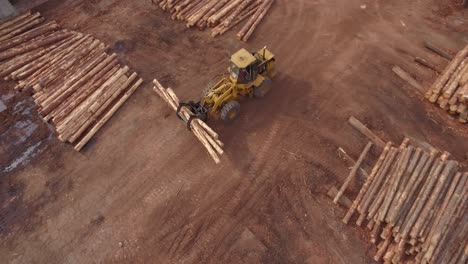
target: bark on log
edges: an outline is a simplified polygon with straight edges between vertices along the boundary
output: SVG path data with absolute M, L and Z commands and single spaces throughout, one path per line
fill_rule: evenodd
M 126 66 L 121 69 L 105 83 L 99 88 L 88 98 L 77 108 L 65 119 L 64 119 L 63 123 L 57 124 L 57 131 L 60 134 L 59 139 L 64 142 L 75 132 L 74 128 L 79 121 L 80 123 L 80 118 L 83 113 L 97 100 L 107 90 L 121 77 L 128 72 L 129 68 Z
M 41 70 L 53 60 L 57 56 L 63 53 L 66 48 L 71 45 L 75 41 L 79 40 L 83 35 L 79 34 L 68 38 L 67 38 L 48 47 L 47 49 L 50 49 L 50 51 L 39 58 L 32 63 L 26 65 L 16 70 L 10 74 L 9 79 L 23 79 L 33 74 L 39 74 Z
M 217 4 L 218 1 L 217 0 L 213 0 L 209 2 L 204 6 L 193 16 L 189 18 L 187 25 L 187 27 L 190 27 L 194 25 L 210 10 L 213 6 Z
M 8 36 L 13 32 L 26 26 L 32 22 L 40 18 L 40 14 L 38 13 L 36 13 L 26 18 L 20 22 L 16 24 L 15 25 L 2 30 L 0 30 L 0 39 L 2 39 L 3 40 L 5 36 Z
M 237 36 L 239 40 L 243 40 L 242 39 L 247 32 L 255 22 L 264 9 L 268 5 L 269 1 L 267 0 L 265 0 L 259 7 L 255 13 L 252 16 L 238 33 Z
M 445 167 L 444 170 L 438 179 L 430 196 L 424 197 L 422 198 L 427 200 L 418 218 L 415 223 L 410 232 L 410 236 L 413 238 L 417 238 L 422 225 L 427 218 L 431 209 L 432 209 L 442 190 L 446 183 L 451 180 L 452 175 L 457 167 L 457 163 L 454 161 L 449 161 Z
M 101 70 L 86 83 L 76 92 L 68 98 L 60 105 L 45 117 L 44 118 L 47 122 L 54 118 L 53 122 L 56 124 L 60 124 L 71 112 L 87 98 L 97 89 L 103 84 L 113 75 L 120 69 L 120 66 L 117 66 L 118 62 L 114 58 L 114 60 Z
M 430 99 L 431 102 L 436 102 L 437 98 L 434 99 L 434 96 L 439 96 L 443 88 L 453 73 L 458 67 L 461 62 L 465 59 L 468 53 L 468 44 L 464 49 L 457 54 L 457 55 L 448 66 L 442 74 L 434 83 L 430 88 L 426 94 L 426 98 Z
M 55 30 L 59 29 L 59 25 L 54 22 L 50 22 L 46 24 L 29 31 L 24 33 L 9 40 L 7 40 L 0 42 L 0 51 L 3 51 L 8 49 L 19 45 L 27 41 L 35 38 L 51 31 L 55 31 Z
M 401 233 L 402 237 L 402 241 L 400 241 L 399 248 L 403 248 L 406 238 L 414 224 L 419 216 L 422 209 L 427 199 L 428 195 L 431 191 L 433 187 L 445 164 L 444 160 L 437 160 L 433 167 L 434 169 L 429 175 L 425 185 L 422 190 L 412 208 L 412 213 L 409 217 L 405 224 L 406 224 L 403 229 Z
M 429 231 L 426 235 L 421 241 L 421 242 L 425 242 L 423 246 L 423 251 L 425 252 L 428 250 L 430 242 L 431 237 L 433 236 L 435 231 L 436 231 L 441 219 L 445 214 L 447 212 L 447 208 L 457 187 L 459 184 L 462 177 L 462 173 L 458 172 L 455 176 L 450 184 L 446 193 L 445 196 L 442 197 L 443 199 L 442 203 L 434 218 L 431 222 L 430 224 Z M 460 183 L 463 184 L 463 181 Z
M 400 214 L 401 217 L 401 210 L 404 202 L 408 203 L 411 201 L 407 198 L 412 196 L 411 190 L 415 188 L 418 183 L 418 178 L 422 176 L 419 175 L 429 158 L 429 154 L 423 153 L 421 158 L 418 163 L 409 180 L 401 194 L 402 195 L 397 198 L 397 202 L 389 213 L 389 217 L 387 218 L 387 222 L 391 225 L 395 225 L 397 219 Z
M 441 241 L 443 241 L 446 236 L 446 233 L 449 226 L 454 223 L 457 215 L 459 216 L 460 212 L 464 210 L 466 202 L 466 195 L 467 191 L 466 184 L 466 178 L 464 178 L 465 184 L 461 184 L 458 186 L 444 215 L 441 219 L 436 230 L 431 238 L 429 247 L 424 255 L 423 260 L 427 261 L 431 260 L 434 255 L 437 256 L 437 248 Z M 459 212 L 456 213 L 457 209 Z
M 397 192 L 399 184 L 400 184 L 401 178 L 408 165 L 409 161 L 410 158 L 412 154 L 413 148 L 414 147 L 410 146 L 403 152 L 402 157 L 402 162 L 396 173 L 395 177 L 393 177 L 391 184 L 389 187 L 389 191 L 387 197 L 386 195 L 383 205 L 384 206 L 380 209 L 379 218 L 382 222 L 383 221 L 385 220 L 387 213 L 392 202 Z
M 104 100 L 98 101 L 88 109 L 87 114 L 89 114 L 89 118 L 81 126 L 70 138 L 69 141 L 73 143 L 94 123 L 98 120 L 98 119 L 105 111 L 115 100 L 122 93 L 129 87 L 131 87 L 131 85 L 135 80 L 138 74 L 134 73 L 126 80 L 127 81 L 112 91 L 109 91 L 110 96 L 103 95 Z
M 240 4 L 240 2 L 243 0 L 234 0 L 230 2 L 220 10 L 209 18 L 208 21 L 209 23 L 214 24 L 218 22 L 220 18 L 224 16 L 230 11 Z
M 459 67 L 455 72 L 453 78 L 454 79 L 450 79 L 443 91 L 443 97 L 447 99 L 450 99 L 460 84 L 460 81 L 465 70 L 468 70 L 468 58 L 461 63 Z
M 218 25 L 217 27 L 212 30 L 212 37 L 216 37 L 215 36 L 224 34 L 226 32 L 237 25 L 244 20 L 255 13 L 258 9 L 260 5 L 258 1 L 251 6 L 243 13 L 233 22 L 228 26 L 227 27 L 222 24 Z
M 44 102 L 43 108 L 41 112 L 42 115 L 46 115 L 50 113 L 54 109 L 71 95 L 75 92 L 96 73 L 101 68 L 94 67 L 104 60 L 106 56 L 105 54 L 102 54 L 93 60 L 74 76 L 69 79 L 50 97 L 52 99 L 48 103 Z M 90 74 L 87 73 L 90 72 Z
M 3 52 L 0 53 L 0 61 L 4 61 L 5 60 L 13 57 L 17 55 L 22 54 L 29 51 L 37 49 L 41 47 L 55 43 L 72 35 L 72 33 L 63 32 L 65 33 L 58 35 L 57 35 L 53 37 L 49 37 L 35 43 L 28 44 Z
M 80 151 L 99 130 L 115 113 L 125 102 L 141 84 L 144 81 L 140 78 L 119 100 L 93 127 L 80 141 L 74 148 L 75 150 Z
M 247 6 L 253 2 L 253 0 L 244 0 L 243 2 L 239 4 L 237 8 L 226 18 L 227 19 L 223 21 L 222 25 L 225 25 L 223 26 L 228 27 L 241 13 Z
M 0 37 L 0 41 L 10 40 L 11 39 L 31 29 L 44 22 L 45 19 L 43 18 L 38 18 L 34 20 L 15 30 L 7 34 Z
M 242 41 L 247 42 L 255 30 L 269 10 L 273 4 L 274 0 L 267 0 L 267 4 L 268 3 L 261 13 L 259 15 L 248 31 L 246 32 L 242 38 Z
M 15 76 L 16 79 L 21 79 L 26 78 L 18 86 L 22 88 L 29 86 L 33 86 L 41 77 L 46 75 L 52 70 L 62 64 L 64 60 L 70 56 L 70 54 L 84 45 L 85 41 L 89 41 L 89 38 L 85 37 L 81 38 L 78 34 L 77 38 L 73 38 L 72 42 L 76 41 L 76 42 L 52 55 L 47 57 L 39 64 L 34 67 L 20 73 Z M 16 75 L 16 72 L 12 73 Z
M 392 143 L 388 142 L 385 147 L 376 163 L 371 172 L 371 173 L 362 187 L 359 192 L 352 205 L 343 219 L 343 221 L 346 225 L 349 221 L 349 220 L 364 196 L 369 188 L 383 163 L 391 147 Z
M 31 11 L 29 11 L 24 14 L 11 19 L 1 24 L 0 25 L 0 30 L 3 30 L 7 28 L 12 27 L 16 25 L 25 19 L 31 16 Z
M 105 74 L 113 67 L 118 63 L 114 59 L 118 56 L 114 53 L 106 58 L 90 71 L 88 72 L 77 82 L 69 89 L 74 92 L 80 87 L 87 89 L 82 86 L 97 75 L 100 74 L 103 76 Z M 82 97 L 72 101 L 68 101 L 58 114 L 53 118 L 54 123 L 57 123 L 64 119 L 80 102 L 85 99 Z M 71 94 L 67 95 L 63 95 L 63 97 L 68 99 Z M 84 95 L 86 96 L 90 94 Z
M 360 211 L 361 215 L 356 223 L 359 227 L 361 225 L 363 221 L 372 200 L 377 192 L 380 188 L 385 176 L 394 160 L 398 151 L 397 149 L 391 149 L 389 155 L 389 157 L 384 164 L 381 171 L 379 173 L 376 177 L 375 182 L 371 187 L 368 193 L 364 199 L 363 200 L 362 205 L 360 208 L 358 205 L 358 210 Z

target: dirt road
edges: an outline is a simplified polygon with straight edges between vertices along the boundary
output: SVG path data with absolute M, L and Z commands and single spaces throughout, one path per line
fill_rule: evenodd
M 341 184 L 349 169 L 335 151 L 340 145 L 355 158 L 368 141 L 345 123 L 349 115 L 355 115 L 385 140 L 400 141 L 405 134 L 452 153 L 455 158 L 466 162 L 468 128 L 448 119 L 446 113 L 423 101 L 422 95 L 392 74 L 392 65 L 399 65 L 427 86 L 435 77 L 434 73 L 413 63 L 413 56 L 425 57 L 442 67 L 448 62 L 422 49 L 422 40 L 429 38 L 454 52 L 467 42 L 468 14 L 456 7 L 456 1 L 277 0 L 269 16 L 247 45 L 237 41 L 232 33 L 212 40 L 209 33 L 188 29 L 181 23 L 171 20 L 148 0 L 57 1 L 52 0 L 39 9 L 45 16 L 69 28 L 92 34 L 111 45 L 121 60 L 140 73 L 146 82 L 81 153 L 76 153 L 70 146 L 59 143 L 34 112 L 17 108 L 33 105 L 24 95 L 10 96 L 12 84 L 1 83 L 0 92 L 7 108 L 0 116 L 6 125 L 1 129 L 0 179 L 0 258 L 9 263 L 359 263 L 371 263 L 372 249 L 362 230 L 340 223 L 345 210 L 334 205 L 325 194 L 331 186 Z M 232 125 L 212 123 L 227 146 L 221 165 L 215 165 L 201 146 L 152 90 L 150 81 L 156 77 L 166 86 L 172 87 L 184 99 L 196 99 L 210 78 L 226 70 L 230 54 L 243 46 L 253 50 L 266 46 L 276 54 L 279 74 L 271 94 L 262 100 L 242 102 L 242 116 Z M 27 119 L 27 126 L 15 125 Z

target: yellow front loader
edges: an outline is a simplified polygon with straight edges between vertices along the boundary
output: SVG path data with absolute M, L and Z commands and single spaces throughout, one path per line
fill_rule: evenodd
M 249 52 L 245 49 L 241 49 L 231 56 L 229 71 L 229 75 L 225 75 L 213 85 L 209 85 L 203 92 L 199 102 L 180 102 L 179 110 L 182 106 L 190 107 L 194 114 L 193 118 L 198 118 L 206 121 L 209 116 L 228 122 L 230 122 L 236 118 L 240 111 L 240 105 L 239 101 L 240 97 L 249 97 L 262 98 L 270 91 L 272 84 L 271 78 L 275 76 L 275 57 L 266 47 L 256 52 Z

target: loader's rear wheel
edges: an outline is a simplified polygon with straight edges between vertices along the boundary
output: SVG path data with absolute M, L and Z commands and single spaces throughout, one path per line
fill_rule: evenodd
M 230 122 L 234 120 L 238 115 L 240 111 L 240 106 L 239 102 L 235 101 L 230 101 L 223 106 L 221 110 L 220 116 L 223 121 Z
M 254 88 L 254 96 L 257 98 L 261 98 L 265 96 L 271 90 L 272 82 L 270 78 L 266 77 L 265 77 L 263 81 L 259 86 Z

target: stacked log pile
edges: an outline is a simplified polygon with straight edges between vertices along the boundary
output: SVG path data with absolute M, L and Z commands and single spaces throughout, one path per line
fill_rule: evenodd
M 153 3 L 158 4 L 161 9 L 172 14 L 171 18 L 185 21 L 187 27 L 197 26 L 201 31 L 207 27 L 211 27 L 213 37 L 223 34 L 244 21 L 247 21 L 237 34 L 237 37 L 246 43 L 257 27 L 263 19 L 273 4 L 274 0 L 153 0 Z
M 468 257 L 467 244 L 468 227 L 466 223 L 468 215 L 467 210 L 468 173 L 459 171 L 459 164 L 455 161 L 447 159 L 450 155 L 446 152 L 439 156 L 436 151 L 429 152 L 409 144 L 409 140 L 405 139 L 399 147 L 393 146 L 391 142 L 387 143 L 376 163 L 344 218 L 343 222 L 347 224 L 356 211 L 358 215 L 356 223 L 359 227 L 367 220 L 367 227 L 370 231 L 371 237 L 371 242 L 377 245 L 375 260 L 387 263 L 466 263 Z
M 108 55 L 106 51 L 108 47 L 100 41 L 89 35 L 63 29 L 55 22 L 44 23 L 44 18 L 38 13 L 32 14 L 28 13 L 13 19 L 0 25 L 0 78 L 17 81 L 16 90 L 20 91 L 25 90 L 31 92 L 39 112 L 43 119 L 54 124 L 60 140 L 72 143 L 78 152 L 123 103 L 139 86 L 142 82 L 135 73 L 130 74 L 128 66 L 122 67 L 116 59 L 116 54 Z
M 220 161 L 219 155 L 223 155 L 223 151 L 222 147 L 225 146 L 219 138 L 218 134 L 212 129 L 203 121 L 199 119 L 190 119 L 195 114 L 187 107 L 183 105 L 180 109 L 180 116 L 185 123 L 188 124 L 190 130 L 197 138 L 201 142 L 217 165 Z M 154 90 L 174 111 L 178 111 L 180 101 L 174 91 L 170 88 L 164 88 L 156 79 L 153 80 L 154 86 Z
M 456 115 L 461 123 L 467 123 L 468 119 L 468 45 L 456 55 L 438 78 L 427 91 L 426 97 L 429 101 L 438 105 L 443 109 L 447 110 L 451 114 Z

